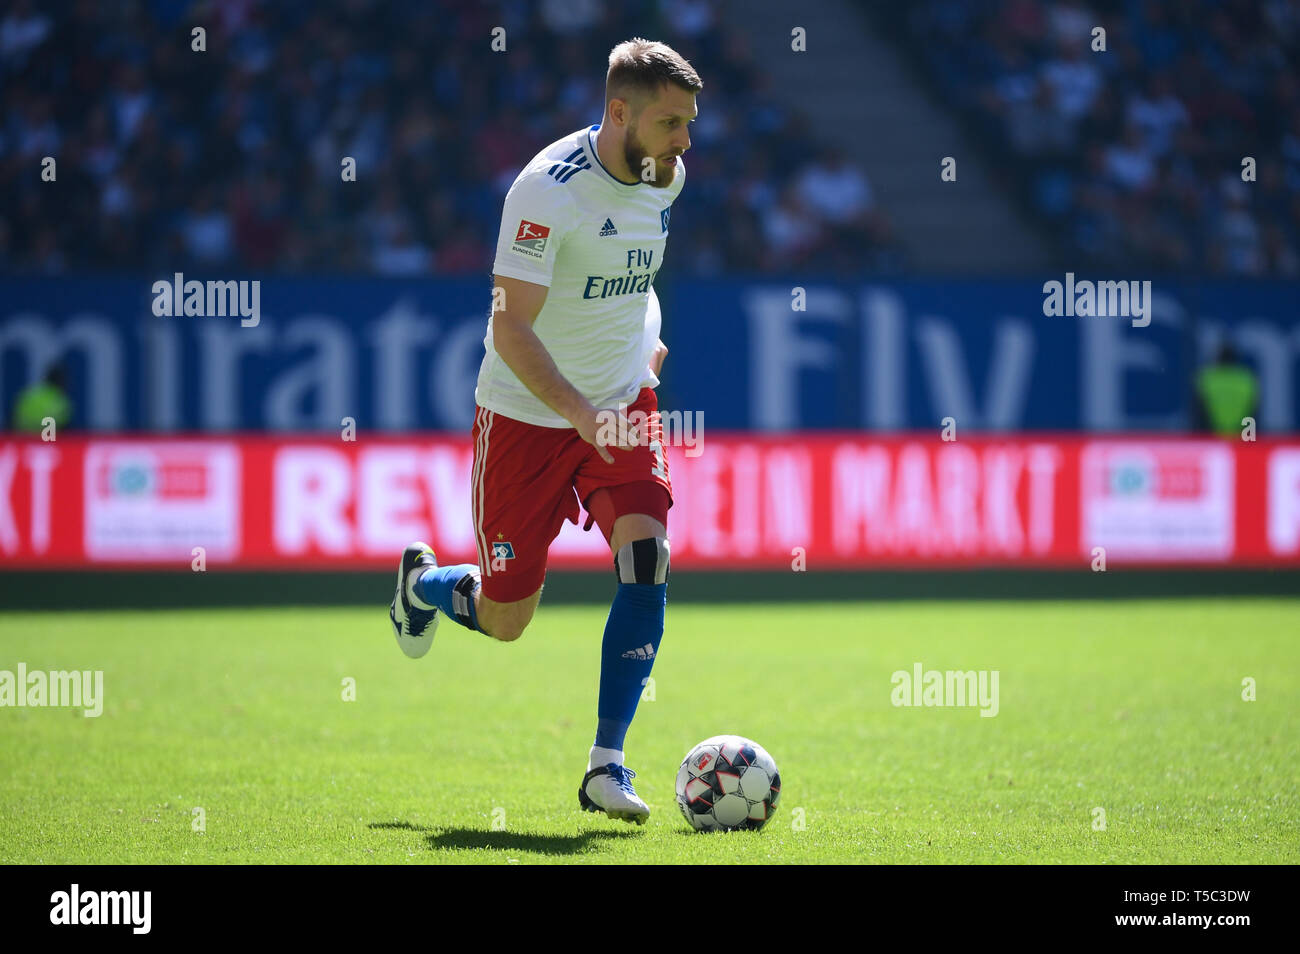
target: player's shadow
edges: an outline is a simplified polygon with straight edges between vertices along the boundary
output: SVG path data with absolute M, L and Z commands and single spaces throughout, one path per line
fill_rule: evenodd
M 637 837 L 637 832 L 628 830 L 594 830 L 571 835 L 547 835 L 516 831 L 466 828 L 433 828 L 426 826 L 418 826 L 406 821 L 374 822 L 367 826 L 373 829 L 406 830 L 426 833 L 425 840 L 430 850 L 486 849 L 504 851 L 515 851 L 557 855 L 583 853 L 604 840 Z
M 407 821 L 391 821 L 387 822 L 372 822 L 367 826 L 373 830 L 398 830 L 421 831 L 431 831 L 427 826 L 419 826 Z

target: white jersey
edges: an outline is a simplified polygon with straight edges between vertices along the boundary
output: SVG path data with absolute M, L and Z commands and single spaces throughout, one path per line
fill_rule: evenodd
M 660 382 L 648 365 L 660 333 L 661 315 L 652 283 L 663 262 L 671 204 L 684 185 L 685 167 L 679 156 L 674 183 L 662 190 L 644 183 L 626 184 L 614 178 L 596 155 L 595 140 L 598 124 L 578 131 L 544 148 L 521 172 L 506 195 L 493 269 L 496 274 L 549 287 L 548 296 L 532 327 L 565 378 L 597 408 L 631 403 L 643 386 L 655 387 Z M 474 398 L 478 404 L 510 418 L 540 426 L 564 428 L 573 426 L 530 392 L 496 352 L 490 319 Z

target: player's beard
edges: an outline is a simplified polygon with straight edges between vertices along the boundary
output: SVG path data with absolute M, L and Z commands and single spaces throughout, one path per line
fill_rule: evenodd
M 635 123 L 629 126 L 624 146 L 625 160 L 630 171 L 638 178 L 642 178 L 643 161 L 650 154 L 637 137 Z M 675 180 L 676 164 L 669 166 L 660 158 L 655 156 L 655 178 L 646 183 L 657 188 L 666 188 Z

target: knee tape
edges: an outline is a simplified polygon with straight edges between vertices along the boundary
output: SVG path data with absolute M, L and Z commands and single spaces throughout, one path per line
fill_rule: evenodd
M 615 572 L 620 583 L 642 583 L 653 584 L 666 583 L 669 574 L 670 554 L 669 541 L 661 536 L 632 541 L 622 546 L 616 555 L 614 561 Z

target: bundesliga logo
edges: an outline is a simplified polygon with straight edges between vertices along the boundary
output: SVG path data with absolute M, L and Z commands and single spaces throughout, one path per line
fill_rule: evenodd
M 540 259 L 544 253 L 550 231 L 549 227 L 544 226 L 525 220 L 521 220 L 513 245 L 514 250 Z

